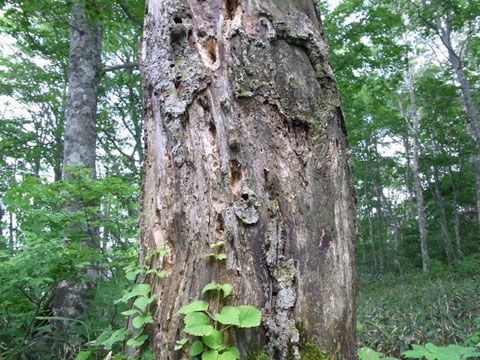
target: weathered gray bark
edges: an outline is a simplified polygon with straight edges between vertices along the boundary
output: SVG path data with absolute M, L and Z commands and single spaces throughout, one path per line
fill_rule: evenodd
M 411 72 L 407 68 L 406 75 L 410 101 L 410 111 L 412 120 L 413 128 L 414 151 L 413 166 L 413 171 L 416 195 L 417 197 L 417 208 L 421 250 L 422 258 L 422 265 L 423 271 L 427 272 L 429 269 L 429 254 L 427 242 L 427 226 L 424 207 L 423 189 L 421 183 L 419 168 L 419 154 L 420 150 L 419 135 L 419 120 L 417 111 L 414 87 L 412 79 Z
M 142 242 L 145 253 L 166 245 L 167 255 L 163 261 L 153 258 L 150 266 L 166 268 L 168 275 L 162 284 L 150 278 L 158 298 L 153 310 L 155 323 L 150 329 L 153 335 L 151 343 L 157 359 L 179 359 L 183 354 L 173 351 L 175 341 L 181 337 L 182 319 L 174 314 L 180 306 L 199 298 L 202 287 L 213 280 L 234 283 L 235 295 L 229 303 L 255 305 L 263 311 L 262 327 L 246 332 L 231 333 L 231 339 L 244 353 L 256 346 L 266 348 L 275 359 L 285 359 L 289 348 L 295 353 L 299 343 L 299 327 L 304 336 L 328 352 L 336 352 L 337 358 L 355 359 L 354 272 L 354 200 L 344 124 L 335 79 L 328 61 L 327 48 L 312 0 L 216 0 L 195 2 L 184 0 L 148 0 L 141 56 L 146 112 L 146 145 L 141 224 Z M 202 257 L 217 240 L 225 241 L 226 260 L 218 273 L 216 266 Z
M 72 3 L 71 14 L 71 37 L 70 41 L 67 114 L 64 143 L 64 168 L 63 175 L 65 179 L 71 177 L 67 166 L 83 164 L 87 168 L 92 169 L 91 174 L 95 177 L 96 141 L 96 120 L 98 77 L 101 67 L 101 27 L 96 20 L 87 14 L 88 1 L 77 0 Z M 92 268 L 87 270 L 88 281 L 78 283 L 74 281 L 61 281 L 55 291 L 52 307 L 55 315 L 78 319 L 84 316 L 88 308 L 84 293 L 95 286 L 98 275 L 97 271 Z M 73 201 L 66 210 L 71 212 L 79 209 L 78 205 Z
M 64 151 L 64 177 L 68 178 L 69 174 L 65 167 L 71 165 L 82 164 L 87 168 L 93 169 L 91 174 L 95 174 L 96 144 L 96 127 L 97 93 L 99 74 L 101 67 L 101 27 L 96 20 L 90 18 L 86 12 L 87 1 L 77 0 L 72 3 L 71 19 L 72 23 L 71 30 L 67 103 L 67 119 L 65 128 Z

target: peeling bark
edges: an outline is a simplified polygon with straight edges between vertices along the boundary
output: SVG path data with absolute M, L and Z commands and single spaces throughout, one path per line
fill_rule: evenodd
M 312 0 L 221 1 L 151 0 L 147 3 L 144 37 L 140 54 L 145 98 L 146 152 L 143 189 L 141 231 L 144 254 L 165 245 L 168 255 L 162 260 L 153 257 L 148 265 L 167 270 L 168 275 L 163 284 L 147 277 L 158 297 L 153 310 L 155 321 L 150 330 L 153 335 L 151 343 L 156 359 L 179 359 L 183 354 L 173 351 L 175 341 L 181 338 L 182 319 L 174 314 L 183 305 L 199 298 L 203 286 L 212 281 L 233 283 L 236 295 L 228 302 L 234 304 L 250 304 L 262 309 L 263 326 L 247 331 L 230 332 L 229 338 L 244 353 L 256 346 L 266 348 L 275 359 L 285 359 L 288 352 L 297 352 L 301 327 L 308 340 L 317 343 L 324 351 L 335 353 L 338 359 L 356 359 L 354 301 L 354 199 L 351 173 L 349 167 L 345 127 L 334 76 L 328 60 L 328 51 Z M 220 240 L 225 241 L 226 260 L 219 269 L 201 256 L 210 251 L 208 245 Z

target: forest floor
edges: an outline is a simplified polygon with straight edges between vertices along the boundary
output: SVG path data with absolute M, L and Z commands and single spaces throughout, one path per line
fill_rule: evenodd
M 357 298 L 357 339 L 359 347 L 367 346 L 389 355 L 394 356 L 410 348 L 412 344 L 424 344 L 430 342 L 436 345 L 458 344 L 471 346 L 473 341 L 472 335 L 480 332 L 480 270 L 462 272 L 442 269 L 427 275 L 417 272 L 406 274 L 402 276 L 397 274 L 375 275 L 359 274 L 359 290 Z

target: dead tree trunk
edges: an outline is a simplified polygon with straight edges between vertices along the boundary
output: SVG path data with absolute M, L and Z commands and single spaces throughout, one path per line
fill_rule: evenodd
M 142 244 L 147 254 L 164 245 L 168 255 L 162 260 L 153 257 L 148 265 L 168 271 L 164 283 L 147 277 L 158 296 L 153 309 L 152 344 L 156 359 L 179 359 L 182 354 L 173 350 L 175 343 L 182 336 L 183 320 L 175 314 L 179 307 L 200 298 L 202 288 L 212 281 L 233 283 L 235 293 L 228 303 L 254 305 L 263 311 L 262 327 L 245 332 L 230 333 L 230 340 L 244 353 L 257 346 L 263 347 L 276 359 L 285 359 L 289 351 L 295 353 L 302 342 L 307 340 L 318 344 L 324 351 L 335 353 L 337 358 L 356 359 L 354 335 L 355 322 L 354 309 L 354 196 L 349 166 L 345 127 L 335 79 L 328 61 L 328 52 L 313 0 L 216 0 L 195 2 L 184 0 L 148 0 L 144 33 L 141 55 L 146 115 L 146 145 L 141 224 Z M 225 241 L 226 260 L 221 263 L 220 270 L 203 256 L 216 241 Z

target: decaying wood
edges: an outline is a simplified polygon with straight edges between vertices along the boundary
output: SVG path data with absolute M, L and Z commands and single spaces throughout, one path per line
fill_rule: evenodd
M 233 283 L 236 293 L 228 303 L 254 305 L 262 310 L 263 322 L 261 328 L 229 333 L 230 340 L 244 352 L 259 346 L 269 351 L 275 359 L 285 359 L 288 352 L 297 353 L 300 334 L 326 351 L 336 353 L 338 358 L 355 359 L 354 321 L 354 196 L 349 164 L 345 129 L 338 93 L 318 15 L 311 0 L 219 0 L 199 1 L 177 0 L 149 0 L 147 4 L 144 36 L 141 52 L 141 64 L 145 97 L 147 154 L 145 159 L 141 227 L 143 251 L 147 254 L 164 245 L 168 251 L 165 258 L 152 257 L 148 265 L 167 270 L 167 279 L 148 278 L 158 296 L 153 309 L 155 322 L 150 329 L 153 336 L 151 343 L 157 359 L 179 359 L 183 354 L 173 351 L 175 341 L 181 338 L 182 319 L 174 314 L 179 307 L 199 298 L 203 286 L 212 281 Z M 220 240 L 225 241 L 227 258 L 219 268 L 201 256 L 209 251 L 209 245 Z

